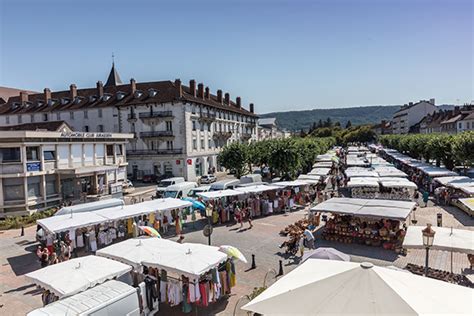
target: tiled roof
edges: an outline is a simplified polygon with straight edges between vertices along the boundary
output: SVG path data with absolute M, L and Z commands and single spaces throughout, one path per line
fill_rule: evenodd
M 37 92 L 25 90 L 17 89 L 18 88 L 1 87 L 0 85 L 0 99 L 3 99 L 4 102 L 1 102 L 0 100 L 0 104 L 7 102 L 10 97 L 19 95 L 21 91 L 24 91 L 28 93 L 28 94 L 37 93 Z
M 57 131 L 66 124 L 67 129 L 71 129 L 69 125 L 64 121 L 49 121 L 47 122 L 27 123 L 16 125 L 6 126 L 2 126 L 0 127 L 0 131 L 36 131 L 40 130 L 47 131 Z
M 71 98 L 71 92 L 68 90 L 55 92 L 51 92 L 51 100 L 50 104 L 45 102 L 45 95 L 42 93 L 36 93 L 28 96 L 28 103 L 21 105 L 19 95 L 14 96 L 9 98 L 7 103 L 0 105 L 0 115 L 11 114 L 63 111 L 70 110 L 87 109 L 109 107 L 123 107 L 133 105 L 155 103 L 165 103 L 177 101 L 186 101 L 210 106 L 219 109 L 251 116 L 257 116 L 255 114 L 241 107 L 237 107 L 236 103 L 231 101 L 229 106 L 217 101 L 217 97 L 211 94 L 206 98 L 194 97 L 189 88 L 190 87 L 182 86 L 182 94 L 180 98 L 179 88 L 174 82 L 168 81 L 159 81 L 155 82 L 150 82 L 136 83 L 136 92 L 132 94 L 132 85 L 130 84 L 103 86 L 104 98 L 99 98 L 98 88 L 77 89 L 77 96 L 73 101 Z

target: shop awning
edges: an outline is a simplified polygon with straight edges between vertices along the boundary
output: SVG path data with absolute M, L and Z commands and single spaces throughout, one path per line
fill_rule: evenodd
M 406 188 L 416 190 L 418 187 L 415 183 L 410 181 L 405 178 L 392 178 L 394 177 L 388 178 L 379 178 L 379 182 L 383 187 L 392 188 Z
M 433 241 L 433 245 L 430 249 L 434 249 L 448 251 L 452 251 L 469 254 L 474 254 L 474 231 L 471 230 L 457 229 L 445 227 L 431 227 L 436 232 Z M 426 226 L 408 226 L 407 232 L 402 246 L 406 248 L 425 249 L 422 238 L 422 231 Z
M 307 174 L 310 175 L 323 176 L 327 176 L 329 173 L 331 169 L 329 168 L 314 168 Z
M 370 263 L 362 263 L 317 259 L 309 259 L 281 278 L 243 307 L 244 310 L 265 315 L 363 315 L 368 316 L 375 315 L 473 315 L 473 290 L 467 287 L 454 284 L 388 268 L 375 266 Z
M 425 166 L 427 165 L 423 166 L 417 167 L 417 169 L 431 177 L 453 176 L 457 176 L 458 175 L 456 172 L 448 170 L 448 169 L 437 167 L 431 165 Z
M 105 258 L 92 255 L 73 259 L 49 266 L 24 275 L 33 283 L 50 291 L 61 298 L 73 295 L 83 291 L 109 280 L 120 276 L 132 270 L 131 266 L 112 260 Z
M 244 192 L 228 189 L 227 190 L 211 191 L 198 193 L 196 194 L 202 197 L 206 200 L 214 199 L 232 196 L 242 195 L 243 193 Z
M 464 176 L 448 176 L 444 177 L 438 177 L 434 179 L 434 181 L 444 186 L 446 186 L 453 183 L 462 183 L 469 182 L 473 181 L 468 177 Z
M 263 184 L 259 185 L 251 186 L 239 187 L 234 190 L 237 191 L 245 193 L 257 193 L 274 190 L 281 190 L 281 187 L 273 185 L 261 185 Z
M 95 213 L 109 221 L 117 220 L 127 218 L 148 214 L 153 212 L 162 211 L 166 211 L 174 209 L 180 209 L 192 206 L 191 202 L 179 199 L 171 198 L 165 198 L 163 199 L 156 199 L 135 204 L 130 205 L 126 205 L 122 207 L 117 207 L 100 210 L 96 211 Z
M 460 204 L 461 203 L 470 210 L 473 211 L 474 211 L 474 198 L 463 198 L 459 199 Z
M 312 211 L 327 212 L 342 214 L 347 214 L 362 217 L 376 218 L 385 219 L 406 220 L 412 210 L 415 208 L 416 204 L 413 202 L 393 200 L 371 199 L 345 198 L 332 198 L 311 208 Z
M 56 172 L 60 174 L 81 175 L 85 174 L 98 173 L 104 173 L 107 171 L 117 170 L 120 167 L 116 166 L 111 166 L 104 165 L 100 166 L 93 166 L 85 167 L 71 168 L 57 169 Z
M 272 185 L 283 187 L 293 187 L 304 186 L 310 184 L 310 183 L 304 180 L 296 180 L 292 181 L 284 181 L 272 183 Z

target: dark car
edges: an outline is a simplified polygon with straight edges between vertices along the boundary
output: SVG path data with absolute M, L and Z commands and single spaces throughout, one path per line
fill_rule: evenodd
M 146 183 L 150 183 L 158 181 L 157 180 L 157 179 L 156 175 L 152 174 L 148 174 L 150 175 L 144 175 L 142 179 L 142 182 Z

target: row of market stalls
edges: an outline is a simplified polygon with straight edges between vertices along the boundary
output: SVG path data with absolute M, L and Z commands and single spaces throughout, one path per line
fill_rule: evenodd
M 159 238 L 147 237 L 139 237 L 120 242 L 97 251 L 96 256 L 92 255 L 73 259 L 32 272 L 26 275 L 30 281 L 44 289 L 48 299 L 45 303 L 49 309 L 54 309 L 54 304 L 62 304 L 62 299 L 72 296 L 110 280 L 118 280 L 140 290 L 143 302 L 142 311 L 145 315 L 152 315 L 159 310 L 162 303 L 170 307 L 180 306 L 182 312 L 187 313 L 198 307 L 205 307 L 223 298 L 227 298 L 236 282 L 234 260 L 219 248 L 200 244 L 190 243 L 181 244 L 176 242 Z

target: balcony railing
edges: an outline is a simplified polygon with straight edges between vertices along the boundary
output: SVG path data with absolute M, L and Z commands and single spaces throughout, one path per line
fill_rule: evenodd
M 145 112 L 139 113 L 139 118 L 142 119 L 162 118 L 172 118 L 174 117 L 172 111 L 158 111 L 156 112 Z
M 200 114 L 199 112 L 199 119 L 205 121 L 212 121 L 216 120 L 216 114 L 209 113 L 205 112 L 201 112 Z
M 213 137 L 219 139 L 229 139 L 232 135 L 232 133 L 230 132 L 214 132 Z
M 250 133 L 242 133 L 241 135 L 241 139 L 244 140 L 249 140 L 252 136 L 252 134 Z
M 137 117 L 136 113 L 130 113 L 132 114 L 128 114 L 128 120 L 136 120 L 137 118 Z
M 151 155 L 173 155 L 180 154 L 184 153 L 182 148 L 178 148 L 176 149 L 163 149 L 153 150 L 149 149 L 141 150 L 127 150 L 127 156 Z
M 174 137 L 173 132 L 174 131 L 150 131 L 148 132 L 140 132 L 140 137 L 143 138 L 149 138 L 166 137 Z

